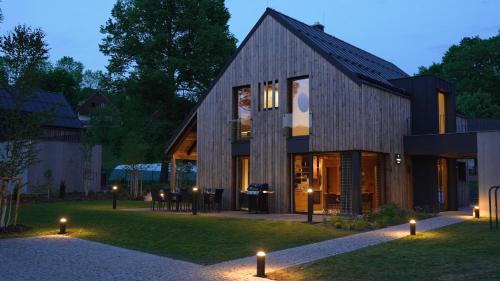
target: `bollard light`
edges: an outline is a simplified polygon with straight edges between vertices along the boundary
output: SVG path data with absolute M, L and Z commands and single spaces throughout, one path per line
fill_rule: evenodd
M 474 208 L 473 213 L 474 218 L 479 219 L 480 217 L 480 210 L 479 206 L 476 205 Z
M 67 219 L 64 217 L 63 217 L 59 219 L 60 227 L 59 233 L 57 234 L 65 234 L 66 232 L 66 227 Z
M 313 190 L 312 188 L 308 188 L 307 193 L 308 191 L 308 208 L 307 219 L 309 223 L 312 223 L 313 211 Z
M 192 192 L 193 190 L 192 199 L 192 213 L 193 215 L 197 215 L 198 195 L 198 189 L 197 187 L 193 187 Z
M 257 253 L 257 277 L 265 277 L 265 259 L 266 255 L 264 251 L 260 251 L 258 252 Z
M 416 222 L 413 218 L 412 221 L 411 219 L 409 223 L 410 225 L 410 235 L 416 235 Z
M 112 188 L 112 208 L 115 209 L 116 209 L 117 197 L 118 188 L 115 184 Z

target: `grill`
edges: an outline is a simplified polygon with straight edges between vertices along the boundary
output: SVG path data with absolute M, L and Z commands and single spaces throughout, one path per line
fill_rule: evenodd
M 268 184 L 251 184 L 246 191 L 246 195 L 248 210 L 249 213 L 260 213 L 262 212 L 269 213 L 268 198 L 269 194 L 273 194 L 269 190 Z

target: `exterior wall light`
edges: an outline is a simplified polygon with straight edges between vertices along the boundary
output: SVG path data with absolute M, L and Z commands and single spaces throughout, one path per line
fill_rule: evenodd
M 411 219 L 409 223 L 410 225 L 410 235 L 416 235 L 416 222 L 413 218 L 412 221 Z
M 257 255 L 257 277 L 265 277 L 265 259 L 266 255 L 264 251 L 258 251 L 256 257 Z
M 308 188 L 307 193 L 308 191 L 308 208 L 307 219 L 308 223 L 312 223 L 313 211 L 313 205 L 314 201 L 313 200 L 314 196 L 313 190 L 312 188 Z
M 402 163 L 402 155 L 398 153 L 396 154 L 395 155 L 395 163 L 398 165 Z
M 473 213 L 474 218 L 479 219 L 480 217 L 480 210 L 479 206 L 476 205 L 474 208 Z
M 112 188 L 112 208 L 115 209 L 116 209 L 117 200 L 117 196 L 118 188 L 115 184 Z
M 58 234 L 66 234 L 66 227 L 67 219 L 64 217 L 63 217 L 59 219 L 60 227 L 59 227 L 60 229 Z
M 198 201 L 198 189 L 197 187 L 193 187 L 192 190 L 193 191 L 192 196 L 192 213 L 193 215 L 197 215 Z

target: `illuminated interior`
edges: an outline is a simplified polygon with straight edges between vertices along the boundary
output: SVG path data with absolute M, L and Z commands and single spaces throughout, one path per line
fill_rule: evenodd
M 341 157 L 340 153 L 327 153 L 312 156 L 312 164 L 306 154 L 293 156 L 293 174 L 294 212 L 307 212 L 307 189 L 311 186 L 310 175 L 312 170 L 313 208 L 315 213 L 340 213 L 341 188 L 340 184 L 341 176 Z M 361 157 L 361 205 L 363 213 L 369 213 L 378 208 L 384 197 L 383 179 L 381 173 L 382 169 L 379 163 L 384 161 L 379 161 L 380 154 L 368 152 L 362 152 Z
M 244 200 L 241 193 L 247 190 L 250 183 L 250 160 L 248 156 L 240 156 L 236 158 L 236 166 L 237 164 L 236 171 L 236 183 L 239 190 L 239 192 L 236 192 L 238 197 L 236 201 L 237 206 L 237 209 L 240 209 L 245 206 L 241 206 Z
M 439 126 L 439 134 L 445 134 L 446 132 L 446 113 L 445 94 L 442 92 L 438 92 L 438 106 Z
M 238 121 L 237 124 L 237 131 L 236 133 L 237 139 L 248 139 L 251 135 L 251 87 L 242 87 L 236 89 L 236 104 L 237 108 L 236 113 L 236 117 Z
M 446 159 L 438 159 L 437 170 L 438 168 L 438 201 L 440 210 L 447 210 L 448 208 L 448 199 L 447 201 L 448 194 L 448 190 L 447 169 L 447 163 Z
M 292 136 L 308 136 L 309 134 L 310 119 L 309 112 L 309 79 L 307 78 L 302 79 L 292 80 L 291 83 L 292 113 Z

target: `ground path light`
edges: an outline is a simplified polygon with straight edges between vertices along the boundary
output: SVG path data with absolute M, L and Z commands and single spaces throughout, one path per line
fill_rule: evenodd
M 307 193 L 308 191 L 308 206 L 307 221 L 310 223 L 312 223 L 313 211 L 313 190 L 312 188 L 308 188 Z
M 112 202 L 113 209 L 116 209 L 117 197 L 118 188 L 115 184 L 112 188 L 112 196 L 113 198 L 112 197 L 113 204 Z
M 59 219 L 60 227 L 59 227 L 60 229 L 58 234 L 65 234 L 66 232 L 66 227 L 67 219 L 64 217 L 63 217 Z
M 416 222 L 413 218 L 412 221 L 411 219 L 409 223 L 410 225 L 410 235 L 416 235 Z
M 476 205 L 474 208 L 473 213 L 474 217 L 477 219 L 481 218 L 480 217 L 480 210 L 479 206 Z
M 198 189 L 197 187 L 193 187 L 192 190 L 193 191 L 192 196 L 192 213 L 193 215 L 197 215 L 198 195 Z
M 257 277 L 265 277 L 265 259 L 266 255 L 264 251 L 258 251 L 256 257 L 257 255 Z

